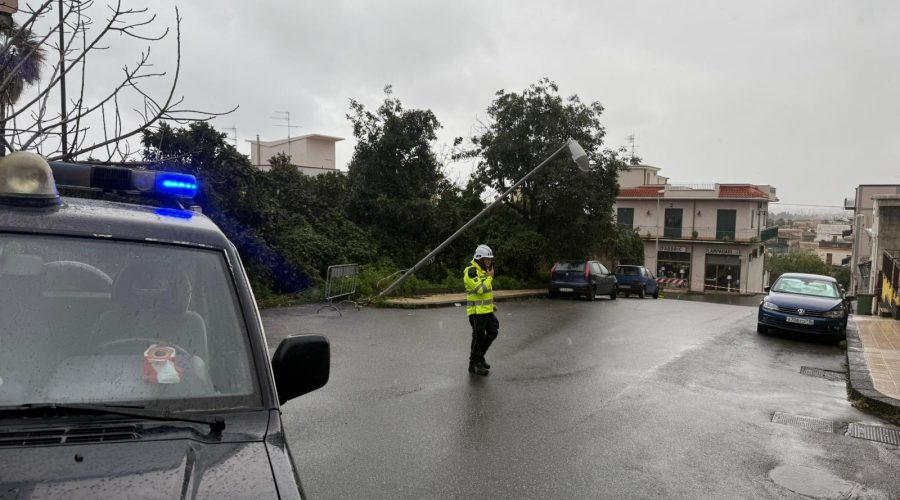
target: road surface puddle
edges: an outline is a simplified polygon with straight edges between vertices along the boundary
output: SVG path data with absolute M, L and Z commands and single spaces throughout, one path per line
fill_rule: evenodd
M 857 483 L 841 479 L 828 472 L 813 468 L 793 465 L 781 465 L 772 470 L 769 475 L 773 482 L 796 493 L 814 498 L 833 499 L 887 499 L 886 495 L 878 491 L 869 489 Z

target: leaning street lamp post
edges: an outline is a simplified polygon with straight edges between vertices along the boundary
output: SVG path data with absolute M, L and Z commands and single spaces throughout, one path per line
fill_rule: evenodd
M 509 188 L 492 203 L 471 219 L 426 256 L 378 295 L 385 296 L 392 292 L 404 281 L 432 259 L 467 229 L 481 218 L 517 188 L 563 151 L 567 149 L 571 157 L 582 171 L 587 172 L 589 168 L 589 162 L 586 152 L 574 139 L 568 139 L 562 146 L 527 174 Z

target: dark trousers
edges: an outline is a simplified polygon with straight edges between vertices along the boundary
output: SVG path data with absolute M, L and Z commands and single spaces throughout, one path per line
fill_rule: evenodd
M 486 353 L 493 341 L 497 338 L 499 331 L 499 322 L 494 313 L 488 313 L 484 314 L 474 314 L 469 316 L 469 321 L 472 328 L 472 339 L 470 353 L 470 362 L 476 362 L 483 360 Z

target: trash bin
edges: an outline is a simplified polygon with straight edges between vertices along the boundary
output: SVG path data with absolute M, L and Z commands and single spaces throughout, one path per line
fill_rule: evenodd
M 863 315 L 871 315 L 874 295 L 870 294 L 858 294 L 857 299 L 856 314 Z

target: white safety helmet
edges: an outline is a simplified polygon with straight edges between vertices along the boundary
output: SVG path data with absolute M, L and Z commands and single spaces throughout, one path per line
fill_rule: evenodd
M 484 244 L 481 244 L 476 248 L 474 256 L 474 260 L 478 260 L 483 258 L 487 258 L 494 259 L 493 253 L 490 247 Z

